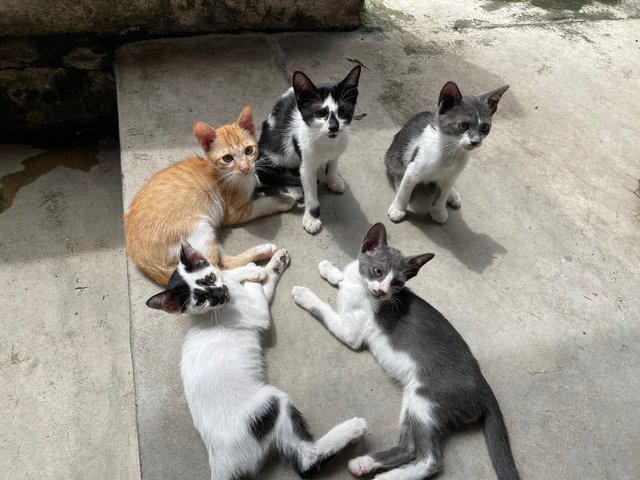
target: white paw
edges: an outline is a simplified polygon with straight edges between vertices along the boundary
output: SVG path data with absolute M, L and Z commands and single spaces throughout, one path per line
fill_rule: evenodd
M 312 216 L 307 212 L 303 216 L 302 223 L 303 227 L 308 233 L 312 234 L 316 233 L 320 230 L 322 223 L 320 219 Z
M 295 206 L 297 202 L 297 198 L 295 196 L 288 193 L 280 193 L 277 195 L 278 203 L 278 209 L 280 212 L 289 210 Z
M 318 265 L 318 269 L 322 278 L 327 279 L 331 272 L 337 268 L 334 264 L 326 260 L 322 260 Z
M 268 270 L 274 272 L 279 275 L 285 270 L 288 265 L 290 260 L 288 252 L 286 249 L 280 249 L 275 252 L 266 268 Z
M 448 217 L 448 213 L 446 209 L 438 210 L 434 207 L 430 209 L 430 214 L 433 220 L 438 223 L 442 224 L 446 222 Z
M 304 197 L 304 193 L 302 187 L 286 187 L 285 192 L 292 196 L 296 198 L 296 201 L 301 201 Z
M 452 188 L 448 196 L 447 203 L 451 206 L 455 208 L 460 208 L 461 204 L 461 197 L 459 193 L 455 190 Z
M 264 280 L 266 276 L 266 272 L 264 268 L 256 265 L 252 263 L 245 265 L 243 275 L 244 273 L 244 277 L 247 281 L 254 282 L 260 282 Z
M 399 222 L 404 218 L 406 214 L 406 210 L 401 210 L 396 207 L 392 204 L 389 208 L 387 213 L 391 221 L 395 222 Z
M 368 425 L 365 419 L 359 417 L 355 417 L 349 421 L 352 430 L 351 434 L 352 438 L 351 437 L 350 443 L 355 443 L 360 440 L 363 435 L 368 432 Z
M 256 247 L 257 253 L 260 257 L 260 260 L 265 260 L 271 258 L 274 253 L 277 249 L 277 246 L 273 244 L 263 244 Z
M 316 299 L 316 295 L 309 289 L 305 287 L 297 286 L 292 287 L 292 295 L 295 303 L 304 309 L 307 310 L 313 307 Z
M 346 185 L 344 180 L 343 179 L 340 175 L 336 174 L 335 178 L 331 179 L 332 180 L 327 179 L 327 185 L 329 189 L 333 192 L 338 193 L 343 193 L 345 190 Z
M 351 474 L 359 477 L 367 474 L 371 472 L 376 467 L 376 463 L 371 456 L 367 455 L 359 457 L 353 459 L 348 462 L 348 469 Z

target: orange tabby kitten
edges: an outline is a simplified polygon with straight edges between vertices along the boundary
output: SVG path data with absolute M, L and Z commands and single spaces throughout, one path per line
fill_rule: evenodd
M 254 170 L 254 161 L 257 156 L 257 145 L 251 107 L 246 105 L 235 123 L 215 129 L 203 122 L 194 122 L 194 133 L 206 154 L 206 158 L 196 157 L 185 159 L 157 173 L 142 188 L 135 197 L 124 217 L 124 224 L 128 253 L 139 268 L 147 275 L 160 284 L 167 285 L 171 275 L 177 266 L 180 252 L 180 236 L 182 235 L 213 264 L 225 269 L 235 268 L 250 262 L 270 258 L 276 249 L 275 245 L 267 244 L 256 246 L 234 257 L 225 255 L 217 244 L 216 231 L 221 224 L 237 224 L 259 217 L 290 209 L 295 203 L 295 197 L 285 194 L 252 199 L 256 182 Z

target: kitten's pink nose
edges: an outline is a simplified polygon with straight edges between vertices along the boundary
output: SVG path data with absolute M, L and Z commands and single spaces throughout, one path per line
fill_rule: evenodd
M 250 170 L 250 166 L 247 164 L 240 166 L 240 168 L 241 172 L 246 175 L 247 174 L 248 174 Z
M 373 291 L 374 295 L 378 296 L 382 296 L 387 294 L 388 293 L 388 289 L 382 286 L 377 287 L 379 288 L 374 288 Z

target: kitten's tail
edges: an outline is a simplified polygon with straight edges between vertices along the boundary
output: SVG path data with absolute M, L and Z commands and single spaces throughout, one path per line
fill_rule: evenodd
M 483 419 L 483 429 L 490 457 L 499 480 L 519 480 L 520 476 L 516 468 L 510 446 L 508 434 L 504 420 L 495 396 L 491 393 L 492 402 L 490 402 L 488 410 Z

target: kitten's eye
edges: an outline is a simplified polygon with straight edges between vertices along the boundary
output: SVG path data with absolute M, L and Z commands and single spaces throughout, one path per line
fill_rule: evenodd
M 206 303 L 206 299 L 204 298 L 199 298 L 197 299 L 196 300 L 196 306 L 201 307 Z
M 226 161 L 224 162 L 229 163 L 233 161 L 234 159 L 235 158 L 231 155 L 229 154 L 222 156 L 223 161 Z
M 482 124 L 480 127 L 480 132 L 484 134 L 488 133 L 490 129 L 490 125 L 488 124 Z
M 314 113 L 315 117 L 318 118 L 324 118 L 326 115 L 326 109 L 322 109 L 320 110 L 316 110 Z
M 253 146 L 249 146 L 247 147 L 246 147 L 244 152 L 246 156 L 247 155 L 252 155 L 254 152 L 254 148 Z
M 343 117 L 345 117 L 347 113 L 345 108 L 343 107 L 339 107 L 338 112 L 338 116 Z
M 216 281 L 217 280 L 215 275 L 214 274 L 210 274 L 208 277 L 208 281 L 210 285 L 214 285 Z
M 466 122 L 460 122 L 458 125 L 459 130 L 463 132 L 468 130 L 469 128 L 469 124 Z
M 403 287 L 405 283 L 403 281 L 397 280 L 392 283 L 393 287 L 399 289 Z
M 380 277 L 382 274 L 381 270 L 379 268 L 375 267 L 373 269 L 373 273 L 375 277 Z

